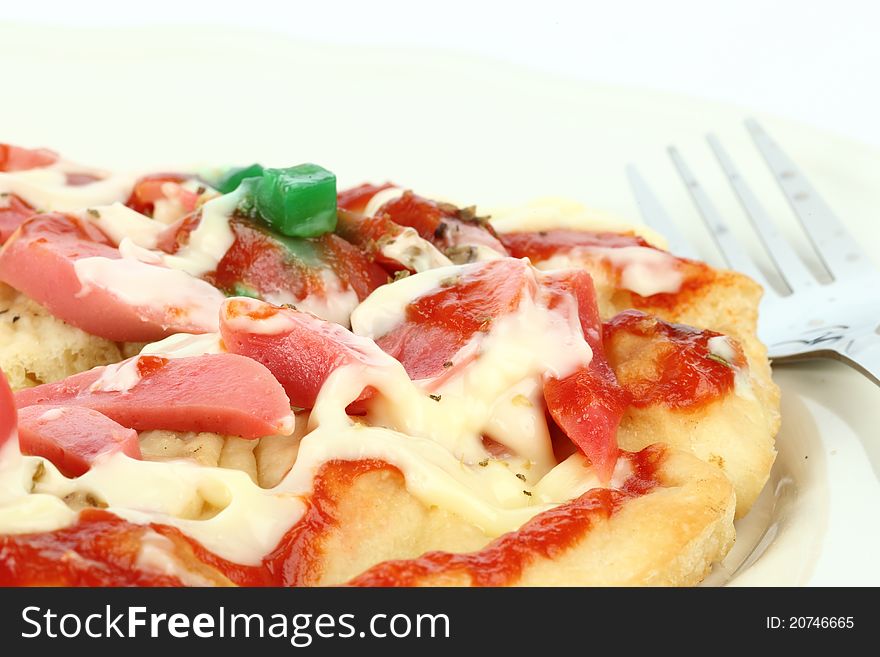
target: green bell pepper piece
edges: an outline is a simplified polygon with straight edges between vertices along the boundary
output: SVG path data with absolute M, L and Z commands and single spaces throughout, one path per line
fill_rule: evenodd
M 301 164 L 293 167 L 281 169 L 265 169 L 261 177 L 251 187 L 253 195 L 253 208 L 272 230 L 286 236 L 307 238 L 316 237 L 334 230 L 337 222 L 336 187 L 336 178 L 333 173 L 315 164 Z

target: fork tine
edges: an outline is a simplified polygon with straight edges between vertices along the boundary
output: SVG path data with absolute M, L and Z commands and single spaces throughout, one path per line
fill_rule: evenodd
M 780 232 L 752 191 L 715 135 L 709 134 L 707 140 L 741 203 L 744 210 L 761 239 L 768 254 L 791 292 L 816 284 L 816 281 L 803 262 Z
M 829 274 L 834 279 L 876 274 L 865 253 L 848 233 L 840 221 L 800 170 L 764 130 L 755 119 L 747 119 L 745 124 L 751 136 L 784 193 Z
M 668 150 L 670 156 L 704 221 L 729 267 L 747 275 L 768 287 L 762 275 L 746 252 L 742 248 L 697 180 L 675 147 L 671 145 Z
M 630 164 L 626 168 L 626 172 L 631 189 L 636 200 L 645 223 L 662 234 L 667 239 L 669 252 L 679 256 L 691 259 L 699 259 L 699 256 L 687 240 L 680 232 L 671 218 L 660 203 L 649 186 L 642 177 L 634 165 Z

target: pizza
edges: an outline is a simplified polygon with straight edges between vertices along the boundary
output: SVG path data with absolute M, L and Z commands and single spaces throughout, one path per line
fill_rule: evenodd
M 113 173 L 69 162 L 50 150 L 0 145 L 0 479 L 0 585 L 167 586 L 481 586 L 692 585 L 701 581 L 734 544 L 734 519 L 747 513 L 770 475 L 779 420 L 779 397 L 756 326 L 761 287 L 743 275 L 675 256 L 652 231 L 607 220 L 573 202 L 548 198 L 513 208 L 464 207 L 385 182 L 338 190 L 334 173 L 314 164 L 153 173 Z

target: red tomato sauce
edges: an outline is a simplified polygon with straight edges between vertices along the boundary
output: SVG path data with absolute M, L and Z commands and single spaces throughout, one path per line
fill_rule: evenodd
M 382 248 L 402 232 L 403 228 L 384 216 L 376 217 L 366 217 L 360 214 L 341 209 L 338 213 L 338 219 L 336 234 L 359 249 L 372 261 L 381 267 L 387 274 L 392 275 L 405 268 L 401 263 L 383 254 Z
M 704 288 L 713 284 L 717 277 L 716 272 L 705 263 L 683 259 L 679 259 L 678 264 L 683 274 L 682 284 L 677 292 L 669 293 L 659 293 L 648 296 L 642 296 L 635 293 L 630 293 L 630 305 L 646 310 L 671 311 Z
M 228 294 L 240 294 L 247 289 L 258 295 L 285 292 L 298 300 L 314 294 L 326 295 L 323 270 L 330 270 L 337 276 L 344 290 L 348 285 L 362 301 L 376 288 L 387 281 L 387 274 L 354 246 L 334 234 L 326 234 L 314 239 L 286 238 L 282 241 L 246 221 L 233 218 L 230 224 L 235 235 L 235 242 L 218 264 L 217 269 L 206 277 L 208 281 Z
M 603 334 L 606 351 L 633 406 L 641 408 L 661 403 L 672 409 L 696 409 L 725 395 L 733 388 L 736 368 L 746 367 L 746 361 L 740 347 L 732 342 L 737 357 L 730 364 L 711 354 L 708 340 L 721 334 L 684 325 L 669 323 L 635 310 L 621 313 L 605 324 Z M 620 369 L 614 361 L 614 342 L 625 333 L 651 340 L 655 365 L 652 372 L 640 372 L 637 377 L 620 376 Z
M 506 256 L 507 251 L 489 223 L 477 218 L 471 209 L 460 209 L 450 204 L 436 202 L 406 191 L 399 197 L 384 204 L 377 212 L 377 216 L 384 216 L 399 225 L 414 228 L 422 238 L 432 243 L 442 252 L 449 254 L 449 249 L 454 247 L 484 245 Z
M 535 264 L 579 248 L 587 250 L 593 247 L 605 248 L 642 247 L 657 249 L 641 237 L 635 234 L 554 229 L 545 231 L 508 233 L 499 236 L 513 257 L 528 257 Z M 705 263 L 675 257 L 677 266 L 684 276 L 679 291 L 643 296 L 629 291 L 630 299 L 625 305 L 646 309 L 670 310 L 697 291 L 714 282 L 717 274 Z M 595 260 L 604 264 L 610 275 L 619 283 L 620 269 L 606 260 L 598 253 Z
M 339 192 L 337 196 L 337 207 L 344 210 L 358 213 L 362 213 L 374 195 L 381 191 L 395 186 L 392 183 L 388 182 L 381 185 L 375 185 L 367 183 L 350 189 Z
M 343 282 L 348 284 L 361 302 L 376 288 L 388 282 L 388 274 L 364 252 L 337 235 L 330 233 L 317 238 L 323 255 L 323 259 Z
M 347 489 L 357 477 L 372 471 L 383 470 L 399 471 L 385 462 L 376 460 L 361 460 L 357 461 L 330 461 L 324 464 L 315 478 L 312 495 L 306 500 L 308 508 L 300 519 L 285 535 L 273 551 L 268 554 L 259 566 L 245 566 L 228 561 L 214 554 L 173 527 L 154 525 L 155 530 L 167 536 L 177 536 L 189 543 L 198 559 L 219 571 L 235 584 L 242 586 L 301 586 L 317 584 L 322 573 L 323 542 L 332 530 L 338 526 L 336 515 L 337 491 Z
M 137 371 L 141 378 L 147 377 L 157 372 L 169 362 L 169 359 L 161 356 L 149 355 L 139 356 L 137 363 Z
M 171 576 L 143 571 L 137 568 L 137 561 L 146 527 L 132 524 L 108 512 L 90 509 L 82 512 L 77 523 L 69 527 L 51 532 L 18 535 L 0 536 L 0 586 L 182 586 L 180 580 Z
M 324 287 L 319 267 L 309 266 L 302 258 L 288 252 L 267 233 L 241 220 L 232 220 L 230 224 L 236 240 L 219 263 L 214 273 L 208 276 L 209 282 L 227 293 L 232 294 L 242 285 L 258 293 L 288 292 L 297 299 L 301 299 L 313 293 L 322 292 Z M 314 249 L 310 248 L 311 254 L 314 258 Z
M 179 173 L 157 173 L 144 176 L 136 181 L 131 193 L 125 204 L 132 209 L 151 218 L 155 209 L 155 202 L 166 197 L 162 190 L 162 185 L 167 182 L 180 184 L 188 180 L 190 176 Z
M 519 258 L 527 257 L 536 263 L 549 259 L 558 254 L 580 247 L 593 247 L 616 248 L 634 246 L 651 247 L 644 239 L 632 233 L 623 234 L 606 232 L 581 231 L 565 229 L 554 229 L 545 231 L 505 233 L 501 235 L 500 239 L 512 256 Z
M 529 285 L 534 287 L 534 283 L 521 263 L 507 258 L 485 262 L 477 269 L 452 278 L 437 290 L 411 301 L 406 307 L 404 323 L 376 340 L 379 346 L 402 363 L 411 377 L 415 379 L 427 378 L 438 375 L 448 368 L 461 367 L 463 363 L 451 360 L 476 333 L 488 333 L 493 322 L 516 310 Z

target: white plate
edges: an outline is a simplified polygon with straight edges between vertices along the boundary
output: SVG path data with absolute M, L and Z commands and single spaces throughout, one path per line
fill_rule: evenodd
M 73 158 L 110 167 L 164 167 L 187 163 L 242 164 L 257 160 L 271 165 L 314 160 L 336 171 L 342 184 L 389 179 L 422 191 L 482 204 L 514 203 L 538 195 L 567 195 L 634 221 L 638 216 L 622 175 L 625 162 L 636 161 L 710 262 L 719 260 L 663 150 L 671 142 L 680 147 L 739 234 L 749 237 L 743 217 L 702 139 L 706 130 L 717 132 L 773 214 L 791 232 L 796 224 L 741 126 L 746 110 L 667 94 L 587 85 L 484 60 L 428 51 L 333 48 L 293 43 L 277 36 L 224 30 L 159 29 L 90 31 L 4 27 L 0 29 L 0 64 L 4 73 L 4 100 L 0 105 L 1 139 L 28 145 L 48 145 Z M 778 439 L 779 455 L 769 485 L 751 514 L 738 524 L 739 541 L 728 559 L 710 575 L 709 583 L 796 585 L 880 585 L 880 512 L 880 389 L 838 363 L 822 363 L 777 369 L 776 378 L 783 390 L 783 427 Z M 758 113 L 758 117 L 799 163 L 873 256 L 880 257 L 880 232 L 875 228 L 880 202 L 880 153 L 868 147 Z

